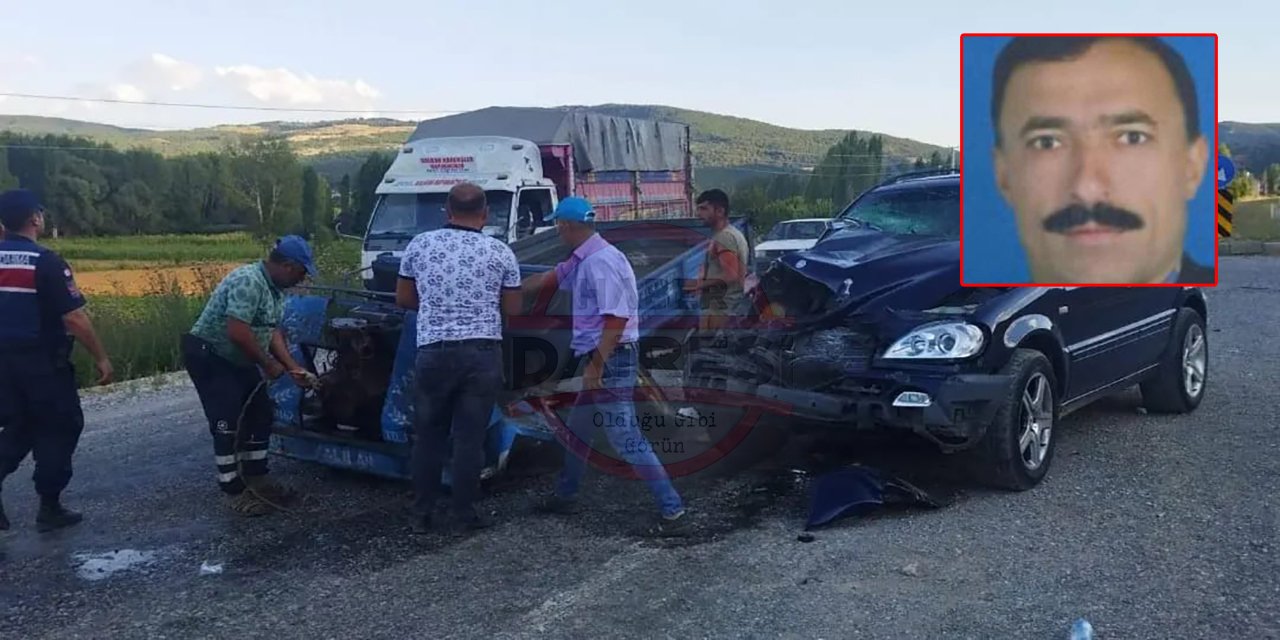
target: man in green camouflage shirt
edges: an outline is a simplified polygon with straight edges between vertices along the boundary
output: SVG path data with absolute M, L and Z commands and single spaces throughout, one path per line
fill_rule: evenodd
M 274 411 L 264 382 L 277 379 L 288 372 L 299 385 L 309 385 L 307 373 L 291 356 L 279 327 L 283 314 L 284 290 L 301 283 L 308 275 L 316 275 L 310 247 L 297 235 L 280 239 L 268 258 L 235 269 L 222 280 L 182 344 L 184 363 L 200 398 L 212 434 L 219 486 L 231 498 L 233 510 L 246 515 L 262 515 L 272 510 L 267 501 L 287 501 L 293 497 L 292 491 L 266 481 L 269 434 Z

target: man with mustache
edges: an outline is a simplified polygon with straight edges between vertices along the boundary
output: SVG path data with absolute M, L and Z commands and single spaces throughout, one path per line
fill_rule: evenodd
M 1199 108 L 1193 79 L 1180 55 L 1158 37 L 1016 37 L 998 56 L 993 77 L 992 120 L 996 134 L 994 156 L 998 188 L 1015 212 L 1020 236 L 1034 283 L 1125 284 L 1165 283 L 1214 284 L 1214 268 L 1195 263 L 1183 250 L 1187 224 L 1211 224 L 1203 216 L 1213 212 L 1188 212 L 1187 202 L 1193 198 L 1204 177 L 1209 147 L 1199 128 Z

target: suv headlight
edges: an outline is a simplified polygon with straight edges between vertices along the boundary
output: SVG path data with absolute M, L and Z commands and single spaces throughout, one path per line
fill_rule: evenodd
M 919 326 L 893 343 L 885 353 L 883 357 L 887 359 L 956 359 L 970 357 L 980 352 L 984 344 L 984 334 L 980 328 L 969 323 L 954 321 L 940 321 Z

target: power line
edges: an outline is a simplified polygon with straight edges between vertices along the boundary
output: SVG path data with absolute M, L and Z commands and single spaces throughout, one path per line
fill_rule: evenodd
M 198 103 L 181 103 L 154 101 L 138 101 L 104 98 L 88 98 L 68 96 L 0 92 L 0 97 L 6 97 L 47 100 L 120 104 L 140 106 L 156 106 L 232 110 L 287 112 L 335 113 L 356 114 L 374 113 L 385 114 L 454 114 L 466 112 L 458 110 L 397 110 L 372 108 L 368 109 L 346 109 L 295 107 L 254 106 L 244 105 L 222 105 Z

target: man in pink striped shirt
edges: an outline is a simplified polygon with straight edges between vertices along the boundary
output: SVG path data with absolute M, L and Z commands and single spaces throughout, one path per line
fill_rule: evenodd
M 595 428 L 603 428 L 610 443 L 647 483 L 661 512 L 651 532 L 663 536 L 687 535 L 691 529 L 682 499 L 672 484 L 665 469 L 637 425 L 633 403 L 639 364 L 639 300 L 635 273 L 626 256 L 594 230 L 595 212 L 587 200 L 572 196 L 561 202 L 551 216 L 563 241 L 574 249 L 571 256 L 553 270 L 529 278 L 522 284 L 529 293 L 549 286 L 569 290 L 573 297 L 573 326 L 571 347 L 582 368 L 583 386 L 568 417 L 569 439 L 564 466 L 555 492 L 541 508 L 552 513 L 570 514 L 577 511 L 576 497 L 586 469 L 586 462 Z

